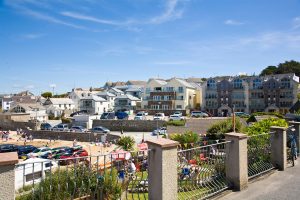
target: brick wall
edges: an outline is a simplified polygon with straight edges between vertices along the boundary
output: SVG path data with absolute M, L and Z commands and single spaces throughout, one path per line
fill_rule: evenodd
M 106 127 L 107 128 L 112 131 L 122 131 L 120 130 L 131 132 L 151 132 L 157 128 L 157 127 L 161 127 L 164 126 L 165 122 L 163 121 L 143 120 L 93 120 L 93 127 L 100 126 Z

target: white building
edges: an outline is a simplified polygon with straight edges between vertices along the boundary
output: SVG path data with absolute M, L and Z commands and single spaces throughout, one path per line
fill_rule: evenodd
M 64 113 L 67 114 L 67 115 L 73 113 L 75 110 L 75 104 L 73 100 L 68 98 L 48 98 L 44 103 L 44 104 L 47 108 L 47 113 L 50 114 L 54 115 L 54 117 L 61 116 L 63 112 Z
M 80 110 L 85 110 L 89 113 L 87 114 L 93 114 L 99 115 L 109 110 L 108 104 L 109 106 L 109 104 L 107 100 L 96 95 L 93 95 L 85 97 L 80 100 Z
M 43 106 L 37 103 L 33 104 L 29 104 L 19 103 L 15 105 L 10 109 L 11 114 L 12 113 L 26 113 L 30 114 L 30 119 L 32 120 L 36 120 L 42 122 L 48 120 L 48 116 L 46 112 L 46 108 Z
M 115 106 L 115 101 L 116 95 L 114 95 L 114 94 L 107 91 L 102 91 L 104 92 L 98 92 L 96 95 L 106 100 L 107 100 L 108 104 L 108 111 L 113 111 Z
M 75 111 L 79 111 L 80 109 L 80 100 L 83 98 L 88 97 L 95 94 L 99 92 L 100 91 L 92 91 L 88 89 L 76 88 L 75 89 L 71 89 L 73 90 L 68 94 L 68 98 L 72 99 L 74 103 L 75 109 Z
M 107 91 L 117 96 L 123 95 L 126 93 L 121 90 L 114 87 L 112 88 L 111 88 Z
M 141 100 L 140 99 L 129 94 L 124 94 L 126 95 L 121 95 L 116 97 L 115 100 L 115 111 L 130 111 L 128 112 L 133 113 L 133 111 L 137 109 L 137 108 L 141 102 Z

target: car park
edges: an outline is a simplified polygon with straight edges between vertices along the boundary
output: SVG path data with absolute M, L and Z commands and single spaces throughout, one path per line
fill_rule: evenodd
M 87 132 L 87 129 L 82 126 L 72 126 L 70 129 L 71 132 L 83 132 L 81 133 L 86 132 Z
M 152 135 L 162 135 L 167 134 L 167 128 L 165 127 L 161 127 L 156 129 L 152 132 Z
M 143 112 L 139 112 L 139 114 L 138 112 L 134 118 L 134 120 L 146 120 L 146 116 Z
M 110 133 L 110 130 L 104 127 L 100 126 L 95 126 L 97 127 L 93 127 L 92 129 L 89 130 L 93 133 Z
M 210 116 L 206 113 L 201 111 L 192 111 L 191 113 L 191 117 L 200 118 L 198 117 L 206 118 L 204 117 L 208 117 Z
M 51 124 L 47 123 L 43 123 L 40 125 L 40 129 L 43 130 L 51 130 L 52 128 Z
M 244 112 L 235 112 L 235 114 L 234 112 L 235 116 L 242 117 L 250 117 L 250 115 Z
M 0 153 L 10 152 L 14 152 L 18 151 L 18 146 L 13 144 L 4 144 L 0 145 Z
M 23 159 L 27 158 L 27 154 L 31 153 L 32 152 L 38 148 L 32 145 L 21 145 L 23 146 L 18 146 L 18 156 L 19 158 L 23 158 Z
M 36 149 L 32 152 L 27 154 L 28 159 L 29 158 L 36 157 L 46 157 L 44 156 L 50 154 L 48 153 L 52 154 L 52 152 L 51 148 L 47 147 L 41 147 Z
M 50 130 L 55 131 L 69 131 L 68 124 L 59 124 L 55 126 Z
M 84 149 L 82 149 L 73 153 L 69 153 L 69 152 L 62 155 L 60 157 L 59 163 L 63 165 L 63 164 L 67 164 L 66 165 L 74 163 L 80 161 L 84 161 L 87 159 L 83 157 L 89 156 L 88 155 L 88 152 Z
M 177 115 L 173 114 L 175 115 L 170 115 L 169 117 L 169 121 L 183 121 L 185 118 L 183 116 Z
M 113 112 L 105 112 L 101 115 L 100 119 L 115 119 L 115 113 Z
M 178 111 L 176 111 L 176 113 L 175 111 L 173 115 L 182 116 L 182 112 Z
M 153 118 L 155 120 L 164 120 L 165 116 L 164 113 L 156 113 Z

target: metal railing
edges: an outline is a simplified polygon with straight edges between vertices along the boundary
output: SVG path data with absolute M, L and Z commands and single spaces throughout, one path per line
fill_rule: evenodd
M 256 177 L 273 169 L 274 169 L 274 167 L 271 162 L 271 143 L 270 138 L 271 140 L 272 133 L 266 133 L 262 134 L 250 136 L 249 136 L 247 141 L 248 155 L 248 175 L 249 179 L 255 178 Z
M 295 130 L 294 125 L 292 125 L 288 127 L 286 131 L 287 143 L 287 150 L 286 148 L 287 156 L 287 164 L 290 165 L 294 166 L 295 163 L 294 162 L 295 158 L 297 158 L 299 150 L 299 147 L 297 147 L 297 142 L 295 141 L 299 138 L 297 138 Z
M 148 151 L 117 153 L 113 153 L 105 155 L 80 157 L 54 160 L 40 159 L 33 162 L 26 162 L 16 165 L 15 170 L 15 177 L 16 200 L 22 200 L 32 199 L 41 200 L 50 200 L 81 199 L 92 200 L 115 199 L 148 199 L 148 157 L 152 152 Z
M 223 142 L 200 147 L 192 148 L 178 151 L 178 199 L 204 199 L 209 197 L 229 188 L 229 183 L 225 177 L 225 161 L 226 155 L 225 151 L 226 145 L 231 141 Z

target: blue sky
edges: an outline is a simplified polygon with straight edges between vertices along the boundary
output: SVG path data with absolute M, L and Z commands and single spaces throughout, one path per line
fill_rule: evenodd
M 266 66 L 293 59 L 299 60 L 300 52 L 300 0 L 294 0 L 0 0 L 0 66 L 1 70 L 0 93 L 9 93 L 29 89 L 37 94 L 43 91 L 51 91 L 50 84 L 56 84 L 55 92 L 61 92 L 70 91 L 72 87 L 100 87 L 107 81 L 146 80 L 151 77 L 167 78 L 172 77 L 207 77 L 219 75 L 236 75 L 241 72 L 245 72 L 249 74 L 258 73 Z

